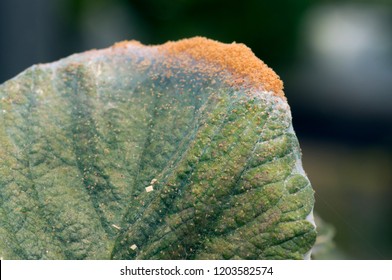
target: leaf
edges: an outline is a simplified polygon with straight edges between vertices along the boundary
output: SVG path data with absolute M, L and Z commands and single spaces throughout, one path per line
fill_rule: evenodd
M 33 66 L 0 86 L 0 257 L 7 259 L 297 259 L 307 258 L 316 238 L 315 227 L 312 219 L 313 191 L 301 166 L 299 146 L 292 127 L 290 111 L 282 91 L 282 83 L 273 71 L 257 58 L 243 44 L 225 44 L 197 37 L 159 46 L 144 46 L 134 41 L 119 43 L 110 48 L 77 54 L 53 63 Z
M 316 241 L 312 249 L 311 258 L 318 260 L 332 260 L 330 259 L 337 260 L 348 259 L 346 254 L 340 248 L 336 246 L 334 239 L 335 235 L 335 228 L 331 225 L 322 220 L 319 215 L 315 214 L 314 219 L 317 226 L 317 236 Z

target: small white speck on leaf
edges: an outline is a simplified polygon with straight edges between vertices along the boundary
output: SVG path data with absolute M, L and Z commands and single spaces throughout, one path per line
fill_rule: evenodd
M 114 224 L 112 224 L 113 227 L 119 230 L 121 230 L 121 227 L 118 226 Z

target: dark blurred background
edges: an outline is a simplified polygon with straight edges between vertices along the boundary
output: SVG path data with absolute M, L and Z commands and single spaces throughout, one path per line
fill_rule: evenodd
M 73 53 L 89 49 L 106 47 L 117 41 L 134 38 L 145 44 L 159 44 L 166 41 L 199 35 L 229 43 L 234 41 L 244 43 L 280 75 L 285 84 L 285 92 L 292 109 L 294 126 L 302 147 L 304 167 L 316 191 L 316 210 L 325 221 L 335 227 L 335 241 L 340 253 L 333 256 L 351 259 L 392 259 L 392 17 L 392 0 L 353 0 L 349 1 L 317 0 L 282 0 L 278 1 L 258 0 L 251 1 L 208 0 L 0 0 L 0 84 L 33 64 L 53 61 Z

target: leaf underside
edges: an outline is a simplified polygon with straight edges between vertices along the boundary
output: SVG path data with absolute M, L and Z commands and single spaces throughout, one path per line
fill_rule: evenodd
M 230 87 L 220 78 L 162 63 L 165 59 L 153 53 L 129 53 L 124 51 L 111 55 L 104 53 L 91 57 L 82 54 L 70 57 L 53 64 L 34 66 L 0 87 L 0 257 L 7 259 L 303 259 L 314 243 L 316 235 L 313 223 L 309 221 L 314 201 L 312 188 L 301 167 L 299 146 L 291 125 L 291 117 L 286 101 L 269 92 Z

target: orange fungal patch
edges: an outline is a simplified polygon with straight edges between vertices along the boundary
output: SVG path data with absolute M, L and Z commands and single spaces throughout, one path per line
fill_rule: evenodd
M 225 69 L 234 74 L 235 78 L 232 83 L 239 85 L 249 82 L 251 86 L 269 91 L 273 91 L 278 96 L 284 97 L 283 90 L 283 83 L 277 74 L 263 62 L 255 56 L 253 52 L 248 47 L 243 44 L 239 44 L 235 43 L 227 44 L 222 43 L 202 37 L 193 37 L 195 38 L 181 40 L 176 42 L 168 42 L 158 47 L 159 50 L 174 56 L 185 54 L 190 56 L 196 60 L 204 60 L 214 65 L 205 69 L 212 74 L 217 74 Z
M 283 87 L 283 83 L 277 74 L 262 61 L 256 57 L 254 53 L 246 45 L 235 43 L 227 44 L 202 37 L 195 37 L 193 38 L 180 40 L 174 42 L 170 41 L 162 45 L 154 46 L 144 46 L 139 42 L 134 40 L 130 41 L 124 41 L 114 44 L 111 50 L 125 49 L 129 46 L 143 47 L 157 50 L 165 55 L 165 59 L 164 64 L 169 67 L 180 64 L 186 68 L 192 69 L 195 67 L 194 62 L 201 62 L 196 68 L 213 77 L 221 77 L 222 72 L 227 71 L 231 74 L 230 77 L 224 77 L 229 85 L 249 87 L 273 92 L 277 96 L 284 98 Z
M 136 40 L 132 40 L 128 41 L 127 40 L 123 41 L 117 42 L 113 45 L 113 48 L 124 48 L 130 45 L 139 46 L 144 46 L 143 44 Z

